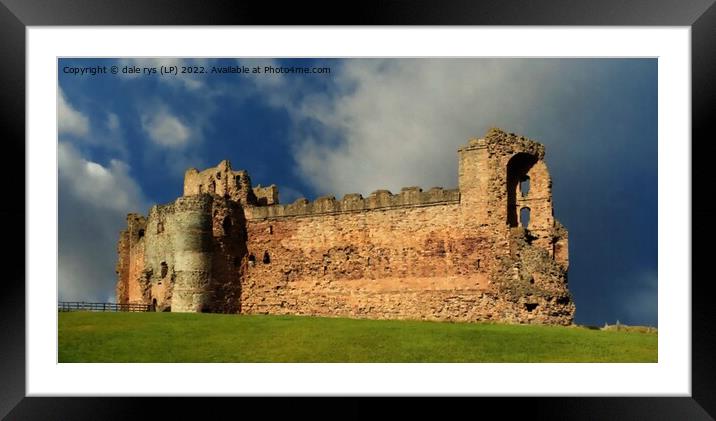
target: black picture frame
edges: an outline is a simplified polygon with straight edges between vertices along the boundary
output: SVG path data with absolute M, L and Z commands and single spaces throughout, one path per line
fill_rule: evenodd
M 692 158 L 707 156 L 705 149 L 712 144 L 708 124 L 713 118 L 716 94 L 716 7 L 713 0 L 684 1 L 608 0 L 471 1 L 443 0 L 439 2 L 415 1 L 364 1 L 356 3 L 350 13 L 338 2 L 276 2 L 164 0 L 0 0 L 0 92 L 1 126 L 5 174 L 25 175 L 25 30 L 27 26 L 107 25 L 452 25 L 687 26 L 691 28 L 692 54 Z M 5 177 L 2 213 L 6 243 L 12 245 L 4 254 L 4 272 L 0 303 L 0 415 L 13 419 L 100 419 L 150 417 L 160 414 L 165 418 L 188 415 L 187 408 L 206 406 L 184 398 L 91 398 L 26 397 L 25 320 L 25 264 L 25 227 L 33 222 L 25 218 L 25 183 Z M 487 414 L 494 409 L 533 418 L 568 419 L 713 419 L 716 414 L 716 331 L 713 327 L 716 311 L 710 292 L 710 277 L 692 279 L 692 392 L 690 397 L 639 397 L 481 398 L 467 406 L 479 405 L 481 413 Z M 459 408 L 454 405 L 435 405 L 431 399 L 410 402 L 410 408 L 423 412 L 438 409 L 442 415 L 451 414 Z M 271 405 L 271 416 L 292 414 L 315 407 L 315 403 L 300 403 L 291 406 Z M 221 414 L 223 408 L 238 413 L 235 399 L 212 399 L 210 414 Z M 708 261 L 709 248 L 700 248 L 693 244 L 691 262 Z M 692 223 L 707 217 L 706 204 L 697 202 L 692 211 Z M 692 192 L 704 191 L 705 182 L 693 175 Z M 356 402 L 337 404 L 358 414 L 362 412 Z

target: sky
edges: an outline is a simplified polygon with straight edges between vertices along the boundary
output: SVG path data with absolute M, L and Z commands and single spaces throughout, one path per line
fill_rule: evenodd
M 169 203 L 182 194 L 184 171 L 191 166 L 202 170 L 229 158 L 234 169 L 247 169 L 254 184 L 279 186 L 281 204 L 328 194 L 340 197 L 350 192 L 366 195 L 379 188 L 398 192 L 405 186 L 457 188 L 457 148 L 495 126 L 536 140 L 546 146 L 545 160 L 553 178 L 554 216 L 569 229 L 569 287 L 576 305 L 575 323 L 594 325 L 620 323 L 657 326 L 657 59 L 454 58 L 274 59 L 146 58 L 98 59 L 60 59 L 58 64 L 59 300 L 114 302 L 116 247 L 120 231 L 126 227 L 126 213 L 147 213 L 151 205 Z

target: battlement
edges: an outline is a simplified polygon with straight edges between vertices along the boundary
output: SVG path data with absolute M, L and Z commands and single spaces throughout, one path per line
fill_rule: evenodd
M 278 189 L 276 185 L 272 184 L 272 185 L 264 187 L 260 185 L 252 188 L 253 192 L 256 198 L 256 204 L 261 206 L 279 204 L 279 194 Z
M 459 203 L 460 197 L 459 189 L 444 189 L 440 187 L 434 187 L 427 191 L 423 191 L 420 187 L 404 187 L 399 194 L 393 194 L 387 190 L 376 190 L 366 198 L 357 193 L 346 194 L 341 201 L 332 196 L 323 196 L 311 202 L 304 198 L 299 198 L 291 204 L 256 207 L 250 207 L 248 219 L 254 220 L 259 219 L 321 215 L 406 207 L 413 207 L 454 203 Z

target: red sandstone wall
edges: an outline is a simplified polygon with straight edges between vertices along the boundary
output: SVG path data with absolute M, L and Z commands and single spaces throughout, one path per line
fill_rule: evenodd
M 242 208 L 235 203 L 227 200 L 220 200 L 214 199 L 212 209 L 212 284 L 213 295 L 210 300 L 211 304 L 203 311 L 227 313 L 241 313 L 241 302 L 240 298 L 242 282 L 242 275 L 246 267 L 246 225 Z
M 122 303 L 145 303 L 145 292 L 147 285 L 144 273 L 144 239 L 147 221 L 145 217 L 137 214 L 129 214 L 127 217 L 128 228 L 121 232 L 118 244 L 118 251 L 119 257 L 116 270 L 118 277 L 118 281 L 116 289 L 117 293 L 117 302 Z
M 248 222 L 248 252 L 256 261 L 248 264 L 242 294 L 242 312 L 252 313 L 334 315 L 339 316 L 368 316 L 382 318 L 440 318 L 449 302 L 443 302 L 446 295 L 456 300 L 473 299 L 489 289 L 488 272 L 492 264 L 491 244 L 485 232 L 463 228 L 461 209 L 458 204 L 431 206 L 345 213 L 329 216 L 291 217 Z M 264 263 L 264 253 L 268 253 L 268 263 Z
M 145 285 L 143 284 L 144 256 L 144 252 L 143 241 L 142 244 L 138 244 L 130 250 L 129 280 L 128 287 L 128 299 L 129 303 L 145 303 Z
M 263 190 L 252 187 L 246 171 L 233 171 L 227 161 L 205 171 L 187 170 L 184 196 L 192 196 L 151 211 L 148 220 L 138 215 L 128 215 L 128 229 L 120 235 L 117 294 L 119 302 L 150 303 L 155 297 L 162 308 L 176 310 L 171 301 L 185 311 L 196 311 L 387 318 L 571 324 L 575 308 L 567 289 L 568 246 L 567 233 L 552 215 L 551 181 L 544 159 L 544 146 L 525 138 L 493 129 L 484 139 L 473 139 L 459 151 L 459 190 L 405 188 L 397 195 L 380 189 L 366 198 L 350 193 L 340 201 L 328 196 L 309 202 L 302 198 L 289 205 L 262 206 Z M 521 207 L 532 209 L 528 233 L 516 218 Z M 198 234 L 194 209 L 202 211 L 212 222 Z M 518 182 L 528 175 L 531 181 L 530 193 L 524 197 L 518 189 Z M 158 276 L 160 261 L 166 262 L 170 276 Z M 177 301 L 176 286 L 181 278 L 185 297 Z M 145 240 L 141 234 L 149 226 L 152 231 Z M 277 196 L 274 188 L 268 188 L 266 195 Z M 175 211 L 180 201 L 185 213 Z
M 118 256 L 118 260 L 115 271 L 118 279 L 116 287 L 116 291 L 117 303 L 124 304 L 128 303 L 129 297 L 128 293 L 129 271 L 129 252 L 130 248 L 129 239 L 129 234 L 128 230 L 125 230 L 120 233 L 120 237 L 117 248 Z

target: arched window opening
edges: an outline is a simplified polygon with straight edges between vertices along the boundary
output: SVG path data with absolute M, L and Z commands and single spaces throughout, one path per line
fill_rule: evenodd
M 520 225 L 526 229 L 530 228 L 529 227 L 530 217 L 530 208 L 526 207 L 523 207 L 520 211 Z
M 203 186 L 201 183 L 199 186 L 198 192 L 199 190 L 199 194 L 203 194 Z
M 248 258 L 249 265 L 252 266 L 255 264 L 256 260 L 255 256 L 252 254 L 250 254 Z
M 164 226 L 162 222 L 161 221 L 157 223 L 157 234 L 159 234 L 163 232 L 164 230 Z
M 509 160 L 507 167 L 506 181 L 507 185 L 507 222 L 510 227 L 516 227 L 520 225 L 520 221 L 518 212 L 517 193 L 519 189 L 522 195 L 526 195 L 530 190 L 528 173 L 537 161 L 537 156 L 526 153 L 518 153 Z
M 481 267 L 481 259 L 477 259 L 476 265 L 477 269 L 480 269 Z
M 222 226 L 223 230 L 223 234 L 226 236 L 230 235 L 230 231 L 232 226 L 231 217 L 227 216 L 223 219 Z
M 152 311 L 156 311 L 157 306 L 157 302 L 156 298 L 152 300 Z
M 145 230 L 144 229 L 140 229 L 138 232 L 138 238 L 143 238 L 145 234 Z
M 216 173 L 216 178 L 217 180 L 221 180 L 221 173 L 219 172 Z
M 269 254 L 267 251 L 265 251 L 262 260 L 264 264 L 269 264 L 271 262 Z
M 209 185 L 209 193 L 215 194 L 216 192 L 216 185 L 214 181 L 212 180 Z
M 525 198 L 528 194 L 530 190 L 530 177 L 528 176 L 524 176 L 520 182 L 520 188 L 521 196 Z
M 166 263 L 167 262 L 161 262 L 161 278 L 164 279 L 167 275 L 168 271 L 168 267 Z

